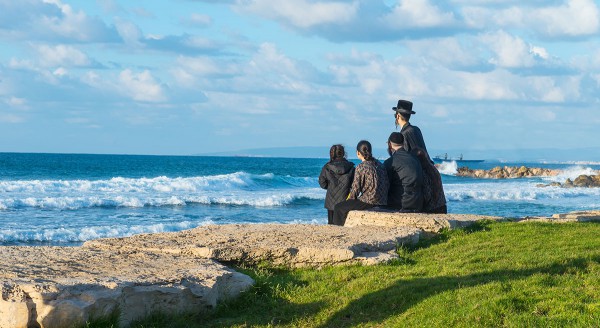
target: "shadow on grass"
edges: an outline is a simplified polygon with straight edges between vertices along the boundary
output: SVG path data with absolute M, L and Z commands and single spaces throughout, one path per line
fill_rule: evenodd
M 458 229 L 450 230 L 446 228 L 443 229 L 437 233 L 432 233 L 423 237 L 421 237 L 417 243 L 413 245 L 403 245 L 403 249 L 404 248 L 410 251 L 414 251 L 431 247 L 436 245 L 445 243 L 453 237 L 459 235 L 464 235 L 473 233 L 489 231 L 491 229 L 490 225 L 496 224 L 496 222 L 489 220 L 480 220 L 470 225 L 470 226 Z
M 507 282 L 524 278 L 532 275 L 541 273 L 555 275 L 561 275 L 567 273 L 574 273 L 587 269 L 591 263 L 600 263 L 600 257 L 592 258 L 576 258 L 564 263 L 523 270 L 502 270 L 457 277 L 442 277 L 399 280 L 390 287 L 368 294 L 350 303 L 347 307 L 333 315 L 322 327 L 333 327 L 352 326 L 364 324 L 379 324 L 390 317 L 400 315 L 414 306 L 428 298 L 444 292 L 461 288 L 478 286 L 494 282 Z

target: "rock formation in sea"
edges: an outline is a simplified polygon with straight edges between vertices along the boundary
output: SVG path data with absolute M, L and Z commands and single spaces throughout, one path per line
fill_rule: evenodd
M 512 167 L 506 166 L 502 167 L 498 166 L 488 170 L 476 169 L 472 169 L 465 167 L 458 168 L 457 172 L 457 176 L 487 179 L 496 179 L 519 178 L 528 177 L 551 176 L 555 176 L 559 174 L 561 170 L 556 170 L 544 168 L 532 168 L 524 166 L 518 167 Z
M 578 187 L 583 188 L 591 188 L 600 187 L 600 174 L 596 175 L 581 175 L 574 179 L 575 180 L 568 179 L 563 183 L 558 182 L 554 182 L 549 184 L 539 184 L 538 187 L 546 187 L 551 186 L 555 187 L 572 188 Z

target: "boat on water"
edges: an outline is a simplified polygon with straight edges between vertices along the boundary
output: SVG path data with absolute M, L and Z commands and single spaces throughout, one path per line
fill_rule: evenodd
M 448 157 L 447 153 L 443 155 L 438 155 L 432 158 L 435 163 L 449 162 L 456 161 L 454 162 L 469 163 L 477 163 L 482 162 L 485 160 L 473 159 L 464 159 L 462 154 L 460 154 L 460 156 L 456 158 Z

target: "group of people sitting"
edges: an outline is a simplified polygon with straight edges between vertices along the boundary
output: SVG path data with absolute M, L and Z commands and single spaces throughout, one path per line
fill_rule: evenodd
M 357 144 L 356 155 L 362 162 L 356 166 L 348 160 L 344 147 L 338 144 L 330 148 L 330 161 L 322 168 L 319 178 L 319 183 L 322 188 L 327 189 L 325 207 L 328 211 L 328 224 L 344 225 L 348 213 L 352 210 L 364 210 L 379 206 L 400 212 L 411 213 L 421 212 L 430 213 L 447 213 L 446 201 L 440 174 L 428 155 L 421 131 L 409 123 L 410 115 L 415 113 L 412 109 L 412 101 L 399 100 L 397 106 L 392 108 L 395 112 L 396 126 L 402 127 L 400 132 L 392 132 L 387 140 L 389 158 L 382 163 L 373 157 L 371 143 L 363 139 Z

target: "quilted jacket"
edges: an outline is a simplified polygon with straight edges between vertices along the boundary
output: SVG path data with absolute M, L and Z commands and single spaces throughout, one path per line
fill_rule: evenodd
M 345 159 L 328 162 L 328 163 L 323 166 L 319 178 L 319 183 L 322 188 L 327 190 L 326 194 L 325 205 L 324 207 L 333 212 L 335 205 L 347 199 L 354 177 L 354 164 Z

